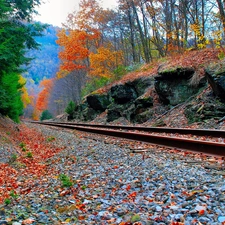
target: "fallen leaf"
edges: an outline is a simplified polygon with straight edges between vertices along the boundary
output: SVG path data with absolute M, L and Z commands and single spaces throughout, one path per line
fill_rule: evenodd
M 126 187 L 126 189 L 128 192 L 131 188 L 131 185 L 129 183 Z
M 27 219 L 22 221 L 22 225 L 32 224 L 35 220 L 31 218 L 29 218 Z

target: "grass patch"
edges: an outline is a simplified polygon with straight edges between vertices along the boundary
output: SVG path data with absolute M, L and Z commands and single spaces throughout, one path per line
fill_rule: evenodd
M 71 180 L 68 176 L 64 174 L 60 174 L 59 177 L 59 178 L 61 182 L 63 187 L 71 187 L 73 184 Z

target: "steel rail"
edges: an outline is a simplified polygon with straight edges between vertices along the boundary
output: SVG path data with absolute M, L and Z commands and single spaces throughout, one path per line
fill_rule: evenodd
M 212 155 L 225 156 L 225 143 L 214 142 L 206 141 L 195 140 L 184 138 L 171 137 L 140 133 L 132 132 L 127 132 L 109 129 L 98 128 L 92 127 L 87 127 L 79 125 L 80 126 L 74 125 L 70 125 L 65 123 L 43 122 L 34 122 L 44 125 L 53 126 L 70 129 L 75 129 L 81 131 L 110 136 L 132 140 L 155 144 L 157 145 L 170 147 L 197 152 L 199 152 Z
M 151 127 L 137 126 L 111 125 L 91 124 L 84 123 L 60 122 L 55 122 L 53 123 L 64 124 L 73 125 L 77 126 L 94 127 L 111 129 L 115 129 L 132 130 L 150 132 L 165 133 L 169 133 L 188 134 L 200 136 L 207 136 L 216 137 L 225 138 L 225 130 L 207 129 L 196 129 L 182 128 L 178 128 L 158 127 Z M 54 122 L 49 122 L 52 123 Z

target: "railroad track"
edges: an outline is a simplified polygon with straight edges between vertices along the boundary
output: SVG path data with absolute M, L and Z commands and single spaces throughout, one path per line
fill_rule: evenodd
M 188 129 L 176 128 L 166 128 L 135 126 L 127 126 L 105 125 L 90 124 L 80 123 L 74 123 L 52 122 L 33 122 L 31 123 L 36 123 L 44 125 L 53 126 L 69 129 L 75 129 L 81 131 L 104 135 L 127 139 L 144 142 L 150 143 L 158 145 L 176 148 L 186 150 L 208 154 L 210 155 L 225 156 L 225 144 L 224 140 L 225 136 L 225 131 L 219 130 Z M 178 137 L 178 135 L 193 135 L 196 137 L 212 138 L 210 141 L 202 140 L 198 140 L 186 137 Z M 161 135 L 163 133 L 168 135 Z

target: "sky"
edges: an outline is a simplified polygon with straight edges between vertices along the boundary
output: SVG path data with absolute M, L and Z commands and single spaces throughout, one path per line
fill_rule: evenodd
M 79 9 L 79 0 L 44 0 L 45 2 L 46 3 L 42 3 L 38 8 L 35 9 L 38 11 L 39 15 L 34 17 L 34 21 L 39 21 L 45 23 L 52 24 L 52 25 L 61 27 L 62 23 L 64 23 L 66 20 L 68 14 L 73 12 L 74 11 Z M 117 0 L 100 0 L 102 1 L 102 5 L 101 6 L 105 8 L 112 8 L 117 5 Z

